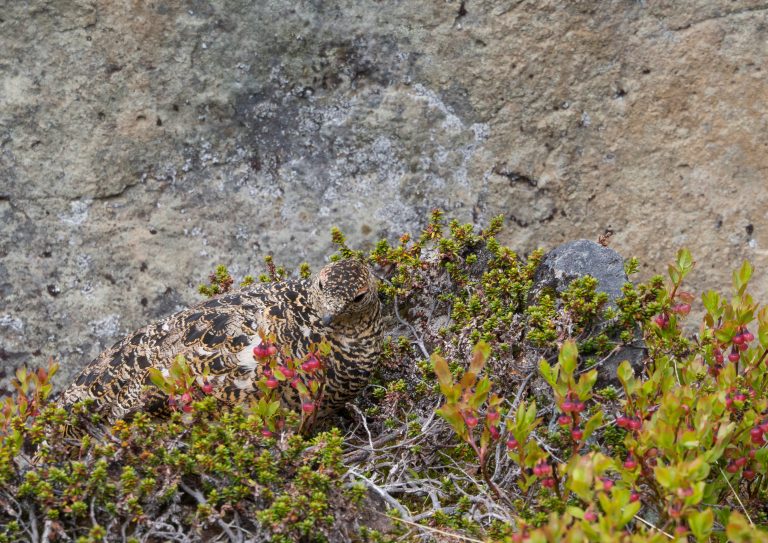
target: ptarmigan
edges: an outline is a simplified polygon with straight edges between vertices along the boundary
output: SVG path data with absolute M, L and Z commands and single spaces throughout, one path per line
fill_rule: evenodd
M 259 332 L 275 336 L 275 343 L 281 350 L 287 347 L 294 359 L 305 356 L 314 342 L 327 341 L 333 349 L 325 360 L 326 384 L 321 410 L 325 412 L 340 407 L 365 385 L 370 371 L 376 362 L 381 331 L 380 305 L 377 292 L 377 281 L 367 266 L 353 259 L 329 263 L 310 279 L 285 281 L 260 285 L 216 297 L 145 327 L 120 341 L 89 364 L 61 396 L 64 407 L 85 399 L 93 399 L 93 409 L 111 422 L 139 411 L 154 412 L 163 408 L 156 403 L 164 401 L 149 379 L 149 368 L 167 369 L 177 355 L 184 355 L 193 371 L 199 374 L 207 370 L 214 396 L 227 405 L 246 403 L 259 394 L 256 384 L 261 375 L 251 349 L 260 342 Z M 282 399 L 290 404 L 295 403 L 290 387 L 285 386 Z

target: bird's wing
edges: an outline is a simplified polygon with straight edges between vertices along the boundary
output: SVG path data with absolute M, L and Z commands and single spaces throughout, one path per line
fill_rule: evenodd
M 86 399 L 94 400 L 96 409 L 105 408 L 112 418 L 118 418 L 136 409 L 152 403 L 143 389 L 150 383 L 149 368 L 166 369 L 177 355 L 184 355 L 195 374 L 206 372 L 213 376 L 233 374 L 253 370 L 253 364 L 248 368 L 250 349 L 245 350 L 257 341 L 259 330 L 268 326 L 264 302 L 256 291 L 247 296 L 239 292 L 223 295 L 144 327 L 116 344 L 88 365 L 63 395 L 63 404 L 68 405 Z

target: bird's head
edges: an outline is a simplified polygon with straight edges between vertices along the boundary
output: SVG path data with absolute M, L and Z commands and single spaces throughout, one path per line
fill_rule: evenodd
M 377 289 L 377 281 L 368 266 L 354 259 L 347 259 L 328 264 L 317 273 L 312 280 L 312 288 L 314 292 L 314 305 L 323 325 L 327 327 L 343 323 L 352 324 L 356 321 L 377 313 L 379 306 L 379 301 Z

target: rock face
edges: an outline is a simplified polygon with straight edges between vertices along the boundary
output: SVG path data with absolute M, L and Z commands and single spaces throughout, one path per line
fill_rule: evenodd
M 164 0 L 122 3 L 105 0 L 7 1 L 0 16 L 0 365 L 5 372 L 20 363 L 39 364 L 48 354 L 60 357 L 67 375 L 123 334 L 198 299 L 193 289 L 217 263 L 228 263 L 235 275 L 258 270 L 261 257 L 269 253 L 290 266 L 307 259 L 316 269 L 329 248 L 328 228 L 337 224 L 357 247 L 419 227 L 430 207 L 444 207 L 452 218 L 483 223 L 498 213 L 509 218 L 502 240 L 522 252 L 614 229 L 613 245 L 623 254 L 639 256 L 646 270 L 657 270 L 686 244 L 703 265 L 691 277 L 692 289 L 722 286 L 741 258 L 750 257 L 758 270 L 768 265 L 765 176 L 768 166 L 766 54 L 768 46 L 768 7 L 755 0 L 697 0 L 693 2 L 464 0 L 419 2 L 244 0 Z M 755 294 L 766 298 L 768 283 L 761 283 Z
M 535 275 L 532 296 L 544 290 L 564 291 L 573 280 L 588 274 L 598 280 L 597 290 L 608 295 L 607 305 L 615 308 L 617 299 L 622 297 L 622 287 L 628 280 L 623 264 L 623 258 L 615 251 L 590 240 L 577 240 L 560 245 L 545 255 Z M 629 361 L 636 371 L 641 370 L 645 347 L 639 332 L 635 341 L 630 345 L 623 345 L 615 352 L 603 360 L 597 368 L 599 385 L 610 384 L 619 387 L 620 383 L 617 377 L 618 366 L 625 360 Z

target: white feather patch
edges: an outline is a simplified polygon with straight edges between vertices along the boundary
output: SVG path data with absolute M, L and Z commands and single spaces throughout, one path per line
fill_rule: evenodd
M 250 344 L 237 353 L 236 357 L 238 361 L 239 366 L 252 370 L 256 368 L 258 364 L 253 354 L 253 349 L 263 342 L 258 334 L 249 337 Z
M 235 380 L 234 381 L 234 385 L 238 388 L 242 390 L 247 389 L 252 387 L 252 380 L 248 379 L 237 379 Z

